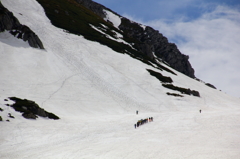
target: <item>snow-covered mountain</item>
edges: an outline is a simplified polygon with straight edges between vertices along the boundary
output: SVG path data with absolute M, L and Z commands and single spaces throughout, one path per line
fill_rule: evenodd
M 23 36 L 27 33 L 21 30 L 5 30 L 0 33 L 0 82 L 1 86 L 0 103 L 1 128 L 0 135 L 0 158 L 90 158 L 137 158 L 175 158 L 204 159 L 208 158 L 227 159 L 233 159 L 240 158 L 240 127 L 239 123 L 240 115 L 240 100 L 208 86 L 187 73 L 176 71 L 172 65 L 158 53 L 162 49 L 152 48 L 152 44 L 148 42 L 151 52 L 144 53 L 145 42 L 152 39 L 143 39 L 141 46 L 135 34 L 131 36 L 125 25 L 120 27 L 124 18 L 109 10 L 104 10 L 104 18 L 84 5 L 84 1 L 62 0 L 57 1 L 31 0 L 1 0 L 2 5 L 13 14 L 22 26 L 26 26 L 32 31 L 29 38 L 18 39 L 17 35 L 13 36 L 11 31 Z M 16 112 L 11 106 L 14 102 L 10 96 L 33 101 L 43 109 L 57 115 L 60 119 L 54 120 L 40 116 L 36 119 L 24 119 L 21 112 Z M 145 119 L 153 116 L 153 121 L 140 126 L 135 129 L 134 125 L 141 119 Z M 2 20 L 6 10 L 1 10 L 0 21 Z M 151 28 L 145 26 L 140 25 L 144 31 Z M 26 110 L 27 105 L 22 104 L 21 108 Z M 42 42 L 33 42 L 36 37 Z M 172 63 L 178 63 L 181 58 Z M 176 49 L 171 50 L 177 54 Z

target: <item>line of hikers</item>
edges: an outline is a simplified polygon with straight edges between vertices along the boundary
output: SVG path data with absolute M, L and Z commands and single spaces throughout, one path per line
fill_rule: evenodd
M 151 122 L 153 121 L 153 117 L 149 117 L 149 118 L 138 120 L 138 121 L 135 125 L 134 123 L 135 130 L 137 126 L 138 127 L 146 123 Z

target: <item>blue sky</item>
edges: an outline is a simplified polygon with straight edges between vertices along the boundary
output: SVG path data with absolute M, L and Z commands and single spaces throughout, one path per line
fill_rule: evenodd
M 147 21 L 151 20 L 160 19 L 168 21 L 173 21 L 183 17 L 190 18 L 187 20 L 191 20 L 199 17 L 204 13 L 209 12 L 215 9 L 215 7 L 219 5 L 223 6 L 227 6 L 237 8 L 239 9 L 240 1 L 238 0 L 180 0 L 182 1 L 176 0 L 148 0 L 150 1 L 142 0 L 130 0 L 132 1 L 126 0 L 94 0 L 94 1 L 104 5 L 105 6 L 111 9 L 121 15 L 127 14 L 132 16 L 143 21 Z
M 170 42 L 176 43 L 179 49 L 182 53 L 190 56 L 190 62 L 195 70 L 195 75 L 205 82 L 213 84 L 220 90 L 228 94 L 238 97 L 240 97 L 240 18 L 240 0 L 158 0 L 113 0 L 93 0 L 107 7 L 121 15 L 135 21 L 152 27 L 167 37 Z

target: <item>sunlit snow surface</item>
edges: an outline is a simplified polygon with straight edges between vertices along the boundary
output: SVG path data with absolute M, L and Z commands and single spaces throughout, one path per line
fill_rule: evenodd
M 28 25 L 42 40 L 46 50 L 42 50 L 30 48 L 26 42 L 16 39 L 6 32 L 0 34 L 0 107 L 4 109 L 0 114 L 4 121 L 0 123 L 0 159 L 31 159 L 62 158 L 91 159 L 95 158 L 110 159 L 156 159 L 235 159 L 240 158 L 240 100 L 206 86 L 175 71 L 177 76 L 164 71 L 160 72 L 164 75 L 170 77 L 174 80 L 174 85 L 200 91 L 201 98 L 186 95 L 182 98 L 167 96 L 166 92 L 178 93 L 162 87 L 160 82 L 149 74 L 146 69 L 157 70 L 124 54 L 116 53 L 111 49 L 94 42 L 90 42 L 82 37 L 69 34 L 51 25 L 40 5 L 34 0 L 2 0 L 3 5 L 13 12 L 22 24 Z M 4 105 L 11 102 L 3 100 L 8 97 L 14 96 L 33 100 L 43 108 L 59 116 L 61 120 L 50 120 L 42 118 L 35 120 L 28 120 L 23 118 L 20 113 L 16 112 L 11 108 Z M 135 129 L 134 125 L 138 120 L 153 116 L 154 121 Z M 12 114 L 16 119 L 7 118 L 8 113 Z M 201 108 L 202 113 L 198 113 Z M 138 110 L 139 114 L 134 113 Z
M 106 14 L 106 18 L 104 20 L 112 22 L 115 27 L 118 28 L 121 23 L 121 18 L 117 15 L 107 10 L 104 10 L 105 14 Z

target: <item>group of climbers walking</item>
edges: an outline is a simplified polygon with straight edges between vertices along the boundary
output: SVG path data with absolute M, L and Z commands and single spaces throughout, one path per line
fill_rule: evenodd
M 135 124 L 134 125 L 135 129 L 140 126 L 146 123 L 151 122 L 153 121 L 153 117 L 149 117 L 149 118 L 138 120 L 139 121 Z M 136 112 L 137 116 L 139 112 L 138 113 L 138 109 Z M 202 111 L 200 108 L 199 112 L 201 113 Z
M 135 124 L 134 125 L 135 129 L 140 126 L 145 124 L 149 122 L 152 122 L 153 121 L 153 117 L 149 117 L 149 118 L 138 120 L 139 121 Z

